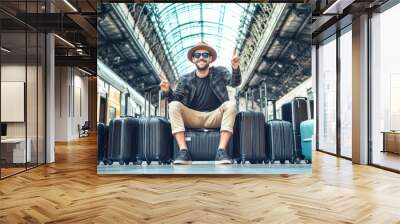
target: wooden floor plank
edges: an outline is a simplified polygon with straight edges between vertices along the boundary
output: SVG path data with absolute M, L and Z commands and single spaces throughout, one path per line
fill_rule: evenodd
M 195 175 L 171 176 L 96 175 L 96 137 L 90 137 L 68 143 L 60 143 L 56 145 L 56 163 L 42 166 L 0 181 L 0 223 L 212 223 L 400 223 L 400 175 L 369 166 L 354 165 L 349 161 L 318 152 L 313 153 L 313 175 L 237 175 L 231 176 Z

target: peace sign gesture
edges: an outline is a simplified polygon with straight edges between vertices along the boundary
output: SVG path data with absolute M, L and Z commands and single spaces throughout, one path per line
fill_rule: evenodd
M 170 84 L 165 75 L 162 71 L 160 74 L 160 77 L 161 81 L 159 85 L 161 90 L 165 93 L 168 93 L 170 88 Z
M 236 49 L 235 47 L 232 55 L 231 64 L 233 69 L 238 69 L 240 64 L 240 58 L 236 51 Z

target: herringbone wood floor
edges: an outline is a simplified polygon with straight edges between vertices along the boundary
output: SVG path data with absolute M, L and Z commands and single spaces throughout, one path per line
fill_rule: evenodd
M 0 181 L 0 223 L 172 223 L 350 223 L 400 223 L 400 175 L 372 167 L 353 165 L 348 161 L 320 153 L 314 153 L 313 175 L 275 176 L 121 176 L 100 176 L 96 174 L 96 139 L 92 137 L 67 144 L 56 144 L 56 163 L 40 167 L 7 179 Z

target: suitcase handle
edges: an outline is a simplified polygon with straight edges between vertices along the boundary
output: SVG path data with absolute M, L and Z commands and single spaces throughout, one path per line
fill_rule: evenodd
M 270 119 L 272 120 L 267 120 L 270 121 L 284 121 L 280 119 Z
M 215 131 L 219 131 L 219 130 L 218 128 L 214 129 L 206 128 L 190 128 L 192 129 L 187 129 L 187 131 L 191 131 L 202 132 L 208 132 Z
M 157 116 L 161 117 L 161 95 L 161 89 L 157 86 L 155 87 L 147 88 L 145 94 L 145 113 L 144 117 L 147 118 L 152 117 L 150 116 L 151 104 L 151 98 L 152 94 L 151 91 L 155 89 L 159 90 L 158 91 L 158 109 L 155 113 L 155 116 Z M 165 112 L 164 116 L 168 121 L 168 102 L 169 101 L 165 100 Z
M 292 99 L 302 99 L 307 100 L 309 98 L 305 97 L 295 97 Z
M 310 100 L 306 97 L 294 97 L 292 101 L 292 103 L 296 100 L 301 100 L 301 99 L 306 101 L 307 105 L 307 118 L 308 120 L 311 119 L 311 113 Z M 292 110 L 292 112 L 292 116 L 293 116 L 295 115 L 294 114 Z M 299 102 L 297 102 L 297 106 L 299 106 Z M 294 117 L 293 117 L 293 119 L 294 121 Z M 292 109 L 293 110 L 293 106 Z
M 124 118 L 134 118 L 134 116 L 130 115 L 122 115 L 119 117 Z

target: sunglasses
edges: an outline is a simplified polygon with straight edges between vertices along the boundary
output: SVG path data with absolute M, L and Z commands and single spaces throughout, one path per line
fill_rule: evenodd
M 202 56 L 204 59 L 208 59 L 209 55 L 209 53 L 193 53 L 192 57 L 198 59 Z

